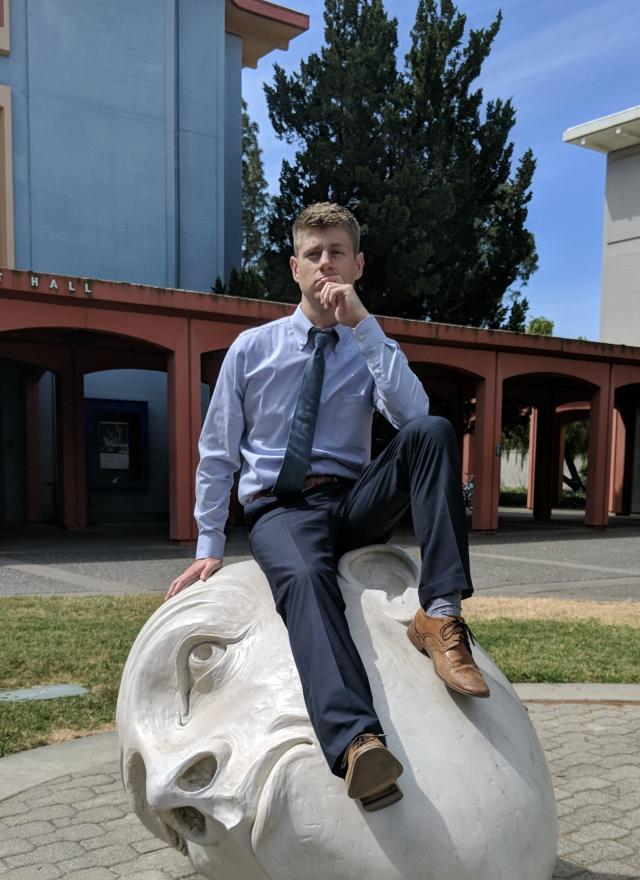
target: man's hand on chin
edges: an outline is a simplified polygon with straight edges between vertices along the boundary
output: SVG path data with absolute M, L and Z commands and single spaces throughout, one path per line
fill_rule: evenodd
M 191 584 L 200 580 L 205 581 L 213 574 L 222 567 L 223 563 L 221 559 L 210 557 L 198 559 L 187 568 L 185 572 L 174 580 L 171 584 L 164 598 L 166 600 L 171 598 Z
M 327 281 L 320 292 L 320 302 L 324 309 L 333 309 L 336 322 L 352 328 L 370 315 L 362 303 L 352 284 L 346 284 L 340 280 L 335 281 Z

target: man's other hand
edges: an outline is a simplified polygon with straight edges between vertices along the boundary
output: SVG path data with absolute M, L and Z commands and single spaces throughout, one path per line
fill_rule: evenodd
M 185 588 L 195 582 L 199 580 L 205 581 L 221 568 L 223 564 L 221 559 L 211 557 L 207 557 L 202 559 L 198 559 L 187 568 L 184 573 L 175 579 L 171 584 L 169 589 L 165 595 L 165 600 L 170 599 Z
M 336 275 L 336 281 L 326 281 L 320 293 L 320 301 L 324 308 L 333 310 L 337 323 L 353 327 L 369 316 L 369 312 L 365 308 L 352 285 L 343 283 Z

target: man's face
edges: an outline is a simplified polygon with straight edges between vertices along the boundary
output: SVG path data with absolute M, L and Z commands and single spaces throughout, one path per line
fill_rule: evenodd
M 327 281 L 340 282 L 353 285 L 363 274 L 364 258 L 362 253 L 355 254 L 351 237 L 345 229 L 337 227 L 304 230 L 298 239 L 297 254 L 290 258 L 290 264 L 294 280 L 298 283 L 303 297 L 313 309 L 317 309 L 321 290 Z

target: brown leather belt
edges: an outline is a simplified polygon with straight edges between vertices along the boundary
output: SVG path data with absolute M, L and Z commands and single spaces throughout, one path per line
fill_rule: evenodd
M 329 482 L 336 482 L 341 478 L 331 475 L 313 475 L 306 478 L 303 489 L 301 490 L 303 493 L 311 489 Z M 254 501 L 273 494 L 273 486 L 271 488 L 257 492 L 249 500 Z

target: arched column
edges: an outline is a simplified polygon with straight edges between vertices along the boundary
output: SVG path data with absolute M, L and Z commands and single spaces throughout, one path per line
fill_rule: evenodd
M 613 419 L 613 431 L 609 510 L 616 515 L 630 515 L 632 508 L 632 495 L 634 452 L 636 444 L 636 407 L 625 400 L 619 407 L 614 410 Z
M 39 412 L 39 383 L 44 371 L 37 368 L 32 368 L 26 372 L 23 389 L 24 399 L 25 429 L 26 459 L 26 519 L 28 523 L 36 523 L 42 521 L 42 481 L 40 457 L 41 430 Z
M 194 490 L 193 445 L 198 441 L 193 436 L 193 400 L 194 394 L 192 384 L 199 384 L 199 373 L 192 382 L 188 330 L 186 321 L 178 338 L 175 350 L 169 354 L 167 367 L 168 379 L 169 488 L 170 504 L 170 539 L 178 541 L 194 541 L 196 534 L 193 512 L 195 495 Z
M 56 375 L 56 393 L 58 445 L 58 473 L 62 496 L 61 524 L 66 528 L 86 527 L 86 470 L 83 377 L 76 367 L 75 358 L 72 357 L 68 366 Z
M 526 502 L 527 509 L 532 510 L 533 506 L 537 448 L 536 444 L 537 428 L 537 408 L 532 406 L 529 421 L 528 467 L 527 504 Z
M 498 528 L 498 509 L 500 470 L 501 438 L 502 383 L 498 378 L 495 359 L 485 378 L 478 381 L 476 400 L 474 455 L 475 472 L 472 523 L 473 530 L 494 531 Z
M 592 397 L 589 424 L 588 465 L 585 522 L 587 526 L 603 528 L 608 524 L 609 483 L 612 439 L 613 409 L 614 404 L 610 368 L 606 380 L 595 391 Z

